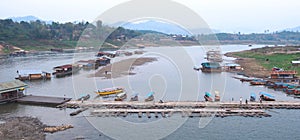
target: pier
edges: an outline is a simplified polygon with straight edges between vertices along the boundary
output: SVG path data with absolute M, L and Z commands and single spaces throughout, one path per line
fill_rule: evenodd
M 71 98 L 61 97 L 57 97 L 43 96 L 27 95 L 25 96 L 24 96 L 15 100 L 16 102 L 21 103 L 27 104 L 42 105 L 49 105 L 56 106 L 67 102 L 71 100 Z
M 265 101 L 261 103 L 259 102 L 249 102 L 248 104 L 237 102 L 208 102 L 198 101 L 200 102 L 192 101 L 164 102 L 163 103 L 157 102 L 135 102 L 125 101 L 121 102 L 113 101 L 106 101 L 93 100 L 84 102 L 78 101 L 70 101 L 57 107 L 78 108 L 90 108 L 90 114 L 94 116 L 109 117 L 116 117 L 121 116 L 125 117 L 129 114 L 137 114 L 139 117 L 146 116 L 150 119 L 152 116 L 159 117 L 157 116 L 165 117 L 169 117 L 175 114 L 180 114 L 184 117 L 207 117 L 211 116 L 222 117 L 234 116 L 255 117 L 270 117 L 271 115 L 267 114 L 265 110 L 272 109 L 300 109 L 300 102 L 288 101 L 277 101 L 269 102 Z

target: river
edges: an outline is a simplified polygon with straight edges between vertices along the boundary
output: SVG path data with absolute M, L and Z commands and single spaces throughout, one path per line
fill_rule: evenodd
M 267 111 L 273 116 L 265 118 L 234 117 L 201 119 L 197 118 L 183 118 L 174 116 L 165 119 L 161 118 L 157 119 L 153 118 L 149 119 L 145 117 L 129 116 L 125 118 L 105 118 L 90 116 L 86 113 L 71 118 L 68 114 L 75 110 L 69 109 L 65 109 L 61 110 L 56 108 L 11 103 L 0 105 L 0 115 L 17 116 L 32 116 L 37 117 L 44 123 L 50 125 L 72 124 L 74 128 L 64 131 L 52 134 L 47 134 L 46 139 L 73 139 L 77 138 L 94 139 L 160 139 L 254 139 L 296 139 L 300 137 L 298 129 L 300 115 L 298 110 L 277 110 Z M 281 91 L 276 91 L 260 86 L 250 86 L 247 82 L 243 83 L 236 79 L 232 78 L 233 73 L 225 73 L 207 74 L 195 71 L 192 69 L 194 65 L 199 65 L 204 61 L 205 49 L 201 46 L 195 46 L 191 47 L 161 47 L 145 48 L 145 53 L 136 57 L 146 56 L 155 57 L 159 60 L 132 69 L 137 74 L 114 79 L 104 79 L 100 77 L 96 77 L 88 78 L 88 75 L 93 74 L 95 70 L 87 71 L 82 70 L 76 75 L 63 78 L 53 78 L 47 81 L 38 81 L 26 82 L 30 87 L 26 90 L 26 94 L 77 98 L 85 94 L 91 94 L 93 99 L 102 100 L 93 93 L 95 90 L 113 86 L 121 86 L 125 87 L 129 94 L 138 93 L 142 100 L 150 90 L 155 92 L 155 100 L 164 100 L 181 101 L 185 100 L 204 101 L 203 96 L 206 91 L 213 92 L 216 90 L 220 91 L 222 101 L 230 101 L 233 97 L 236 101 L 241 97 L 245 99 L 249 98 L 250 93 L 253 92 L 257 94 L 261 91 L 269 92 L 276 96 L 276 100 L 298 100 L 291 97 L 287 96 Z M 23 69 L 38 69 L 51 72 L 53 67 L 74 62 L 82 59 L 86 60 L 95 58 L 95 52 L 82 52 L 80 53 L 71 53 L 43 54 L 24 57 L 20 57 L 0 59 L 0 82 L 13 80 L 17 75 L 16 71 Z M 265 45 L 253 45 L 251 48 L 246 45 L 224 45 L 220 47 L 223 53 L 261 47 Z M 118 61 L 129 57 L 123 56 L 112 60 Z M 224 57 L 225 61 L 230 62 L 234 58 L 228 58 Z

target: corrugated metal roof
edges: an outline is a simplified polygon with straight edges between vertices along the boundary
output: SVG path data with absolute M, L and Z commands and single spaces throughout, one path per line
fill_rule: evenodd
M 6 92 L 15 90 L 19 88 L 26 87 L 27 85 L 27 84 L 19 80 L 15 80 L 15 81 L 6 82 L 0 83 L 0 94 Z
M 22 76 L 28 76 L 30 74 L 41 74 L 44 72 L 40 70 L 20 70 L 18 71 L 19 73 L 18 74 Z

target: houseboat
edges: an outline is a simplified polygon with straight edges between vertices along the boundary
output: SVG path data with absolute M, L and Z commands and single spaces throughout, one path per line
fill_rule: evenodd
M 241 66 L 239 64 L 231 63 L 225 63 L 224 67 L 223 68 L 225 71 L 230 72 L 238 72 L 243 70 Z
M 204 97 L 205 101 L 213 101 L 211 97 L 211 94 L 209 92 L 205 92 L 205 93 Z
M 95 61 L 96 67 L 102 66 L 106 66 L 104 65 L 110 64 L 111 59 L 110 59 L 106 57 L 103 57 L 96 59 L 96 63 Z
M 284 70 L 279 70 L 279 71 L 273 68 L 270 74 L 270 80 L 272 81 L 286 83 L 294 83 L 299 84 L 300 79 L 295 75 L 297 75 L 297 71 L 293 70 L 288 71 Z
M 99 57 L 107 56 L 108 57 L 112 58 L 116 57 L 116 54 L 107 52 L 101 52 L 103 51 L 99 52 L 98 52 L 96 56 Z
M 260 79 L 256 79 L 251 81 L 250 80 L 250 84 L 254 86 L 257 85 L 266 85 L 266 83 L 267 81 Z
M 39 70 L 19 70 L 17 71 L 18 77 L 15 78 L 18 79 L 22 81 L 27 80 L 42 80 L 40 79 L 44 80 L 51 79 L 51 73 L 46 72 Z
M 114 87 L 112 88 L 108 88 L 96 91 L 96 93 L 100 95 L 100 96 L 104 96 L 116 94 L 120 93 L 125 92 L 124 88 L 118 87 Z
M 14 101 L 14 100 L 24 96 L 26 89 L 28 85 L 23 82 L 19 80 L 13 80 L 15 81 L 4 82 L 0 83 L 0 103 L 4 103 Z
M 215 62 L 204 62 L 206 63 L 201 63 L 201 67 L 202 65 L 201 70 L 203 72 L 222 72 L 222 68 L 219 63 Z
M 115 101 L 122 101 L 126 99 L 127 98 L 127 94 L 124 92 L 120 92 L 122 93 L 118 93 L 116 96 Z
M 260 94 L 259 92 L 261 100 L 268 101 L 275 101 L 275 97 L 272 95 L 268 93 L 264 92 L 260 92 Z
M 146 100 L 145 98 L 145 102 L 152 101 L 154 100 L 154 92 L 149 92 L 147 95 Z
M 211 51 L 207 51 L 206 55 L 206 59 L 211 62 L 222 62 L 223 61 L 221 52 L 220 51 L 216 51 L 212 50 Z
M 81 60 L 79 61 L 78 61 L 75 63 L 80 65 L 80 67 L 81 67 L 85 70 L 97 69 L 96 66 L 96 61 L 94 60 Z
M 56 72 L 52 72 L 54 73 L 52 74 L 56 76 L 56 78 L 59 78 L 71 75 L 76 73 L 79 72 L 80 68 L 81 69 L 78 64 L 68 64 L 66 65 L 65 65 L 54 67 L 54 71 Z

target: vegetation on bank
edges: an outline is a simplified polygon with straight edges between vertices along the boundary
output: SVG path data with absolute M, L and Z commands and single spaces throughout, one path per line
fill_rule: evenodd
M 78 41 L 81 42 L 82 47 L 93 45 L 96 46 L 104 42 L 98 42 L 95 40 L 104 40 L 109 43 L 118 46 L 124 44 L 127 40 L 143 34 L 143 33 L 136 31 L 125 29 L 121 27 L 116 28 L 103 25 L 101 21 L 97 21 L 96 23 L 92 24 L 88 22 L 70 23 L 72 22 L 63 23 L 53 22 L 50 24 L 37 20 L 38 21 L 25 22 L 23 21 L 19 22 L 15 22 L 10 19 L 6 19 L 4 20 L 0 20 L 0 42 L 2 46 L 12 45 L 21 48 L 25 50 L 48 50 L 51 48 L 66 48 L 68 49 L 73 48 L 77 45 Z
M 293 66 L 291 62 L 291 61 L 296 60 L 300 60 L 300 46 L 292 46 L 290 47 L 268 47 L 260 48 L 249 50 L 238 52 L 229 53 L 231 54 L 229 55 L 234 57 L 241 58 L 253 58 L 262 66 L 266 69 L 270 70 L 274 67 L 283 68 L 281 69 L 288 70 L 295 70 L 299 73 L 297 74 L 300 75 L 300 66 Z

